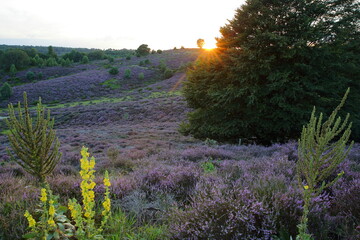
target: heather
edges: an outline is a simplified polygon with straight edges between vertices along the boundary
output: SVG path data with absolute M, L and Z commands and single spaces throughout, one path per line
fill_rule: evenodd
M 304 203 L 296 174 L 296 165 L 299 160 L 297 141 L 265 146 L 250 144 L 233 144 L 219 143 L 210 139 L 203 141 L 178 133 L 179 126 L 190 110 L 180 91 L 182 82 L 186 77 L 182 69 L 197 58 L 198 51 L 186 50 L 177 50 L 128 59 L 117 57 L 110 65 L 119 69 L 119 74 L 111 75 L 105 65 L 109 64 L 108 60 L 98 60 L 69 67 L 58 66 L 41 69 L 44 79 L 13 86 L 14 93 L 8 102 L 15 103 L 22 99 L 22 91 L 26 89 L 30 103 L 36 103 L 41 95 L 43 105 L 48 108 L 55 119 L 54 128 L 59 139 L 62 156 L 52 173 L 47 176 L 49 187 L 59 203 L 66 206 L 70 198 L 82 202 L 80 169 L 81 150 L 84 145 L 96 160 L 94 181 L 94 219 L 99 225 L 106 189 L 103 184 L 106 170 L 110 179 L 109 196 L 111 203 L 111 219 L 102 233 L 106 239 L 288 239 L 296 237 Z M 338 172 L 345 172 L 338 181 L 311 200 L 308 225 L 308 230 L 315 239 L 358 239 L 360 232 L 359 202 L 360 198 L 360 144 L 355 143 L 347 157 L 330 179 L 336 176 Z M 26 210 L 35 217 L 41 195 L 36 178 L 12 161 L 6 151 L 10 144 L 2 133 L 0 140 L 0 239 L 20 239 L 23 234 L 29 232 L 27 219 L 24 215 Z M 174 76 L 164 79 L 163 72 L 167 68 L 172 69 Z M 50 69 L 64 69 L 64 74 L 52 75 Z M 130 79 L 123 78 L 127 68 L 131 71 Z M 4 121 L 0 120 L 1 132 L 6 133 Z M 7 116 L 6 108 L 1 108 L 0 116 Z M 30 112 L 35 116 L 35 105 L 30 105 Z M 148 58 L 149 64 L 138 66 Z M 66 217 L 71 220 L 71 212 L 66 212 Z M 28 69 L 17 73 L 26 75 Z M 145 76 L 142 80 L 137 76 L 141 73 Z M 67 74 L 67 69 L 75 71 Z M 6 105 L 8 101 L 0 103 Z

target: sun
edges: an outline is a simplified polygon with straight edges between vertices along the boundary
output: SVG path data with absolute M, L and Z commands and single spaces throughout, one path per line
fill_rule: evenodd
M 209 43 L 205 43 L 205 46 L 204 44 L 203 49 L 208 50 L 212 50 L 217 47 L 215 46 L 217 45 Z

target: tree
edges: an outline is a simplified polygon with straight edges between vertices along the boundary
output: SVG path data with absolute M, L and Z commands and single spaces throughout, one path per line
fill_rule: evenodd
M 195 109 L 188 117 L 189 123 L 183 126 L 183 132 L 199 138 L 209 138 L 222 141 L 237 141 L 241 138 L 265 144 L 299 138 L 298 134 L 310 115 L 310 110 L 315 104 L 323 114 L 330 114 L 329 109 L 333 109 L 339 96 L 349 87 L 353 90 L 344 109 L 351 114 L 353 125 L 353 138 L 360 141 L 360 119 L 358 108 L 360 101 L 360 82 L 358 77 L 360 73 L 360 59 L 359 4 L 357 0 L 339 1 L 320 1 L 288 0 L 284 1 L 249 0 L 238 9 L 233 19 L 220 30 L 222 36 L 217 39 L 217 56 L 210 59 L 210 53 L 206 53 L 193 69 L 188 72 L 188 79 L 184 87 L 184 94 L 190 107 Z
M 9 70 L 11 65 L 14 64 L 18 70 L 23 69 L 27 67 L 30 63 L 30 59 L 26 52 L 20 49 L 8 49 L 4 54 L 1 60 L 1 64 L 2 68 L 8 71 Z
M 52 58 L 57 59 L 57 55 L 54 50 L 52 46 L 49 46 L 48 49 L 48 54 L 47 54 L 49 58 Z
M 13 105 L 9 103 L 9 117 L 6 122 L 10 130 L 8 136 L 11 148 L 17 157 L 15 157 L 9 150 L 8 153 L 12 159 L 13 159 L 29 173 L 36 177 L 41 183 L 45 183 L 45 177 L 52 172 L 61 157 L 61 153 L 59 151 L 60 144 L 55 131 L 53 128 L 55 120 L 50 118 L 50 111 L 46 112 L 41 102 L 41 98 L 39 98 L 39 102 L 36 109 L 36 119 L 31 119 L 30 112 L 28 105 L 26 93 L 24 91 L 24 111 L 21 107 L 20 101 L 18 105 L 18 112 L 16 115 Z
M 82 59 L 81 63 L 84 64 L 90 63 L 89 62 L 89 58 L 85 55 Z
M 9 71 L 9 73 L 11 77 L 15 77 L 17 72 L 16 66 L 13 64 L 11 64 Z
M 197 40 L 197 46 L 201 49 L 202 49 L 205 43 L 204 39 L 201 39 L 201 38 Z
M 137 55 L 142 56 L 146 56 L 150 53 L 150 49 L 147 44 L 143 44 L 141 45 L 140 45 L 136 51 Z
M 0 99 L 2 100 L 6 100 L 10 98 L 12 94 L 12 89 L 9 83 L 5 82 L 0 88 Z

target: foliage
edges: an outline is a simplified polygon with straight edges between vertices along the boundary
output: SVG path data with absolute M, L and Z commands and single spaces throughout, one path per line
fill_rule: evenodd
M 112 67 L 109 71 L 110 74 L 113 75 L 117 75 L 119 72 L 118 68 L 114 67 Z
M 35 73 L 31 71 L 28 71 L 26 74 L 26 76 L 27 80 L 31 81 L 35 79 Z
M 9 72 L 11 77 L 15 77 L 16 75 L 17 70 L 15 64 L 11 64 Z
M 40 209 L 37 209 L 36 212 L 41 214 L 37 222 L 27 209 L 24 215 L 27 219 L 30 232 L 29 232 L 23 236 L 26 239 L 67 239 L 73 236 L 75 228 L 70 222 L 66 215 L 67 207 L 61 206 L 58 202 L 58 197 L 53 195 L 51 190 L 47 187 L 41 189 L 40 205 L 39 203 Z
M 48 58 L 45 62 L 45 65 L 49 67 L 53 67 L 58 65 L 56 58 L 52 57 Z
M 218 51 L 204 52 L 197 63 L 188 73 L 188 79 L 184 87 L 184 95 L 188 103 L 194 110 L 188 117 L 190 123 L 186 132 L 200 139 L 210 138 L 215 140 L 236 142 L 240 139 L 266 144 L 297 139 L 302 126 L 306 123 L 312 106 L 316 105 L 325 114 L 330 114 L 329 109 L 336 107 L 336 101 L 349 86 L 353 89 L 345 110 L 351 113 L 351 120 L 354 124 L 352 136 L 357 142 L 360 138 L 360 118 L 358 110 L 360 103 L 360 87 L 358 77 L 360 69 L 359 52 L 360 35 L 359 28 L 360 9 L 358 1 L 311 1 L 299 0 L 280 1 L 250 0 L 237 10 L 233 19 L 220 30 L 222 35 L 217 41 Z
M 343 171 L 338 173 L 336 177 L 332 179 L 328 179 L 338 168 L 339 164 L 344 161 L 350 150 L 353 143 L 346 150 L 346 145 L 350 137 L 352 123 L 348 124 L 349 113 L 341 124 L 341 118 L 336 116 L 343 105 L 349 93 L 350 89 L 348 89 L 340 104 L 338 105 L 326 121 L 322 124 L 323 116 L 322 112 L 318 118 L 315 115 L 315 107 L 312 113 L 309 123 L 303 128 L 299 142 L 298 154 L 299 160 L 297 163 L 297 173 L 299 180 L 299 184 L 304 193 L 304 206 L 303 215 L 299 227 L 299 234 L 297 239 L 302 240 L 310 239 L 312 237 L 307 233 L 308 217 L 311 199 L 321 194 L 325 188 L 332 186 L 344 173 Z
M 186 207 L 184 211 L 179 210 L 174 213 L 171 218 L 172 224 L 171 231 L 174 235 L 173 239 L 271 239 L 272 228 L 270 219 L 267 217 L 269 212 L 262 203 L 257 201 L 248 190 L 227 190 L 221 189 L 218 185 L 212 186 L 207 185 L 204 189 L 197 193 L 193 199 L 191 205 Z
M 158 54 L 162 54 L 163 51 L 159 49 L 157 51 Z
M 6 100 L 10 98 L 12 94 L 12 88 L 9 83 L 5 82 L 0 88 L 0 99 L 2 100 Z
M 11 65 L 13 64 L 15 65 L 17 69 L 23 69 L 27 67 L 30 63 L 30 59 L 26 52 L 22 50 L 18 49 L 10 49 L 6 51 L 1 59 L 0 65 L 3 69 L 8 70 L 9 70 Z
M 131 60 L 131 56 L 127 56 L 126 59 L 127 60 Z
M 87 55 L 88 57 L 91 61 L 96 60 L 101 60 L 105 58 L 105 54 L 104 51 L 100 50 L 96 50 L 98 51 L 93 51 L 88 53 Z
M 144 73 L 139 73 L 138 75 L 138 79 L 141 80 L 145 79 L 144 78 Z
M 81 164 L 81 169 L 80 174 L 82 178 L 81 187 L 82 199 L 82 207 L 75 199 L 69 200 L 68 207 L 71 213 L 71 216 L 75 223 L 76 229 L 76 235 L 78 239 L 102 239 L 102 233 L 109 219 L 111 213 L 110 211 L 111 209 L 110 192 L 109 188 L 111 185 L 107 171 L 106 171 L 103 183 L 105 187 L 105 193 L 103 203 L 102 201 L 103 210 L 101 213 L 102 219 L 100 225 L 96 227 L 95 218 L 95 197 L 94 188 L 96 184 L 94 181 L 95 177 L 94 173 L 95 161 L 94 157 L 89 158 L 88 148 L 83 147 L 81 151 L 82 160 L 80 160 Z
M 50 118 L 50 110 L 47 111 L 47 117 L 45 116 L 46 111 L 42 105 L 40 97 L 36 110 L 36 120 L 32 119 L 30 115 L 30 110 L 28 106 L 27 97 L 25 91 L 23 95 L 24 101 L 24 111 L 21 107 L 21 105 L 19 101 L 17 115 L 15 112 L 13 105 L 10 103 L 8 108 L 9 112 L 9 117 L 6 122 L 10 130 L 8 136 L 11 148 L 17 157 L 15 157 L 10 151 L 8 152 L 12 159 L 13 159 L 28 172 L 37 178 L 40 182 L 44 182 L 46 176 L 52 172 L 59 161 L 61 157 L 61 153 L 59 151 L 60 144 L 56 136 L 56 132 L 53 128 L 55 120 Z
M 131 77 L 131 70 L 130 69 L 126 69 L 124 73 L 124 78 L 126 79 L 130 79 Z
M 197 40 L 197 45 L 201 50 L 205 44 L 205 43 L 204 39 L 201 39 L 201 38 Z
M 166 69 L 163 74 L 164 79 L 167 79 L 172 77 L 174 73 L 173 72 L 171 69 L 167 68 Z
M 89 59 L 88 56 L 85 55 L 85 57 L 84 55 L 81 61 L 82 64 L 86 64 L 89 63 Z
M 57 54 L 55 52 L 53 47 L 52 46 L 48 46 L 48 51 L 47 55 L 50 59 L 51 58 L 57 59 Z
M 150 53 L 150 49 L 147 44 L 143 44 L 139 46 L 136 51 L 137 55 L 141 56 L 145 56 L 149 54 Z
M 80 62 L 85 54 L 85 53 L 80 52 L 75 50 L 73 50 L 69 53 L 67 53 L 62 56 L 65 59 L 69 59 L 74 62 Z

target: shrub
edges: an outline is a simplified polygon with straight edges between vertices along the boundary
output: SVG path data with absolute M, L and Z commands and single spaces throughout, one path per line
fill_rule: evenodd
M 130 69 L 126 69 L 124 73 L 124 78 L 126 79 L 130 79 L 131 77 L 131 70 Z
M 144 62 L 142 61 L 140 61 L 139 64 L 139 66 L 144 66 Z
M 114 57 L 108 56 L 107 58 L 109 62 L 109 63 L 113 63 L 115 61 Z
M 83 57 L 81 61 L 82 64 L 86 64 L 89 63 L 89 59 L 86 55 L 84 56 Z
M 0 64 L 5 70 L 9 70 L 12 64 L 14 64 L 15 67 L 20 70 L 25 68 L 29 66 L 30 62 L 30 59 L 26 52 L 20 49 L 10 49 L 6 51 L 1 59 L 1 63 Z
M 138 79 L 141 80 L 145 79 L 144 78 L 144 73 L 139 73 L 138 75 Z
M 112 67 L 109 71 L 110 74 L 112 75 L 116 75 L 120 72 L 119 71 L 116 67 Z
M 51 57 L 49 58 L 45 61 L 45 65 L 49 67 L 57 66 L 58 64 L 55 58 Z
M 173 71 L 171 69 L 167 68 L 164 72 L 163 74 L 163 78 L 166 79 L 167 79 L 173 76 Z
M 131 60 L 131 56 L 127 56 L 126 59 L 127 60 Z
M 34 72 L 30 71 L 29 70 L 26 74 L 26 76 L 27 80 L 31 81 L 35 79 L 35 75 Z
M 40 72 L 37 74 L 37 77 L 39 80 L 43 79 L 43 74 L 44 73 Z
M 163 51 L 159 49 L 157 51 L 158 54 L 162 54 Z
M 52 172 L 61 157 L 61 153 L 59 151 L 60 144 L 53 128 L 55 120 L 50 118 L 50 110 L 46 111 L 42 105 L 40 97 L 36 108 L 37 114 L 36 120 L 33 120 L 30 116 L 30 112 L 28 107 L 27 96 L 24 91 L 24 109 L 22 111 L 20 101 L 18 108 L 18 114 L 16 114 L 13 106 L 10 102 L 9 109 L 9 117 L 6 122 L 10 130 L 8 136 L 11 147 L 17 158 L 9 151 L 10 156 L 14 160 L 28 172 L 37 178 L 41 183 L 45 183 L 45 177 Z M 45 119 L 45 113 L 47 116 Z
M 209 184 L 202 190 L 195 195 L 190 206 L 186 206 L 184 211 L 178 210 L 173 213 L 170 219 L 170 231 L 174 234 L 173 239 L 255 239 L 270 239 L 273 232 L 273 227 L 269 217 L 269 212 L 263 204 L 254 198 L 250 191 L 246 190 L 225 189 L 217 182 Z
M 15 77 L 17 72 L 16 66 L 13 64 L 11 64 L 9 72 L 11 77 Z
M 151 52 L 151 54 L 155 54 L 157 52 L 153 49 Z
M 88 53 L 87 55 L 88 57 L 91 61 L 96 60 L 101 60 L 105 58 L 105 54 L 104 51 L 100 50 L 96 50 L 98 51 L 93 51 Z
M 0 99 L 5 100 L 9 99 L 11 97 L 12 93 L 12 88 L 9 83 L 5 82 L 0 88 Z
M 143 44 L 141 45 L 140 45 L 136 51 L 138 57 L 139 56 L 145 56 L 149 54 L 150 52 L 150 47 L 149 49 L 147 44 Z
M 147 64 L 145 65 L 150 64 L 150 60 L 148 59 L 147 58 L 144 62 L 144 64 Z

